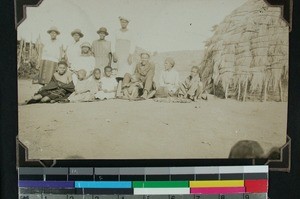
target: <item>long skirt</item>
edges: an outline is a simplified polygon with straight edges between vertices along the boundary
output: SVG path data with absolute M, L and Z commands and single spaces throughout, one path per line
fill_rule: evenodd
M 39 70 L 38 83 L 44 85 L 49 83 L 52 78 L 53 75 L 57 68 L 58 63 L 56 62 L 51 61 L 47 60 L 41 60 Z

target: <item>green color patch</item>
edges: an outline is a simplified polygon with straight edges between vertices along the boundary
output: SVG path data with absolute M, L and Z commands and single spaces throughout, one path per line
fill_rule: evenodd
M 134 181 L 133 184 L 133 188 L 179 188 L 177 187 L 184 188 L 189 187 L 189 181 Z

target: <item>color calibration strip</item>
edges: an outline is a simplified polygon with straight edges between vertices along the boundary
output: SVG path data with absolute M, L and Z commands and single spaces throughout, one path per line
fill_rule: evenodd
M 19 168 L 19 187 L 20 199 L 75 199 L 80 198 L 103 199 L 175 199 L 262 199 L 267 199 L 268 185 L 268 166 L 223 166 L 219 167 L 158 167 L 144 168 L 140 167 L 136 168 L 45 168 L 25 167 Z

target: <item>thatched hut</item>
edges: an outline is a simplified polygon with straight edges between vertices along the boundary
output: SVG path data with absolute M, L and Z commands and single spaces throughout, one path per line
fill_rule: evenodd
M 243 5 L 235 10 L 218 25 L 214 26 L 212 31 L 214 32 L 213 36 L 206 41 L 206 49 L 204 54 L 204 58 L 201 64 L 202 72 L 201 76 L 204 83 L 209 91 L 217 95 L 228 97 L 236 97 L 237 99 L 266 100 L 287 100 L 288 59 L 288 53 L 289 29 L 288 25 L 281 17 L 281 8 L 270 6 L 262 0 L 250 0 Z

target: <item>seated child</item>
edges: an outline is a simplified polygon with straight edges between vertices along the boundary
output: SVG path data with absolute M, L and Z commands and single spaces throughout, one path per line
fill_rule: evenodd
M 112 69 L 110 66 L 106 66 L 104 69 L 105 76 L 101 78 L 101 82 L 100 80 L 101 86 L 101 90 L 96 93 L 95 96 L 96 99 L 104 100 L 105 99 L 112 99 L 116 97 L 116 92 L 118 83 L 117 82 L 116 78 L 112 76 Z
M 159 81 L 159 87 L 158 87 L 156 92 L 155 97 L 163 98 L 171 96 L 172 97 L 177 95 L 177 93 L 179 86 L 179 73 L 174 69 L 175 61 L 171 58 L 166 58 L 165 60 L 164 67 L 165 65 L 165 70 L 161 73 Z
M 82 102 L 93 101 L 94 97 L 94 94 L 90 92 L 89 84 L 89 80 L 85 78 L 87 78 L 87 73 L 85 70 L 81 69 L 82 70 L 77 71 L 77 82 L 75 86 L 75 92 L 72 93 L 68 98 L 69 101 L 72 102 Z
M 44 86 L 36 93 L 34 95 L 30 100 L 25 102 L 25 104 L 29 104 L 41 102 L 45 103 L 50 102 L 54 103 L 55 102 L 60 100 L 65 99 L 73 92 L 74 92 L 74 85 L 72 79 L 72 75 L 70 71 L 68 71 L 67 67 L 67 63 L 64 61 L 60 61 L 58 64 L 57 70 L 54 74 L 51 80 L 48 84 Z
M 131 78 L 130 82 L 127 86 L 123 88 L 123 99 L 135 100 L 136 99 L 141 95 L 142 95 L 143 91 L 143 83 L 140 81 L 139 80 L 136 75 L 132 75 Z
M 202 93 L 203 88 L 203 84 L 202 83 L 200 80 L 199 72 L 199 68 L 196 66 L 194 66 L 191 68 L 191 72 L 190 76 L 188 76 L 184 82 L 180 84 L 178 96 L 182 98 L 194 100 L 194 101 L 198 99 Z
M 101 76 L 101 69 L 99 68 L 95 68 L 94 70 L 91 78 L 89 78 L 89 88 L 91 93 L 95 94 L 99 91 L 101 90 L 101 84 L 100 86 Z

